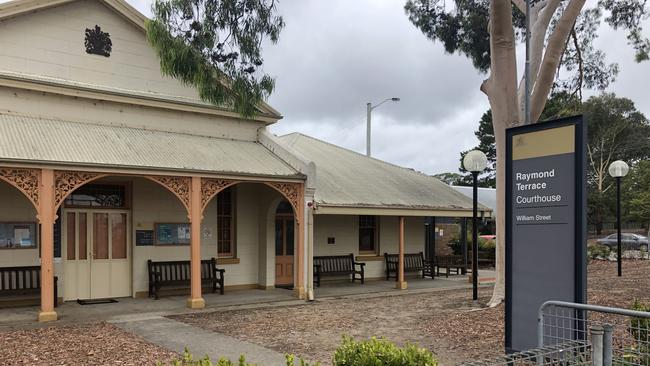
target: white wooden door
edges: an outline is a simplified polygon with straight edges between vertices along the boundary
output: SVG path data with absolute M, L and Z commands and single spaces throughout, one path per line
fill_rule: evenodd
M 129 223 L 130 216 L 128 211 L 108 210 L 66 210 L 63 214 L 64 218 L 63 227 L 65 228 L 63 242 L 65 243 L 63 256 L 65 260 L 65 289 L 64 300 L 87 299 L 95 299 L 130 296 L 131 292 L 130 249 Z

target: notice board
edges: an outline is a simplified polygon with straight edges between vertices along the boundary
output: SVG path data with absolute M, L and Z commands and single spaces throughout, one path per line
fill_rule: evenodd
M 508 129 L 506 135 L 506 352 L 517 352 L 537 347 L 537 311 L 545 301 L 556 300 L 582 303 L 586 302 L 586 204 L 585 125 L 581 116 L 567 118 Z

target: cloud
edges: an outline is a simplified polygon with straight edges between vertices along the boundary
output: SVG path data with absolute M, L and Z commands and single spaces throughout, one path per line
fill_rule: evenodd
M 387 103 L 373 111 L 373 156 L 430 173 L 440 171 L 457 169 L 459 151 L 475 143 L 473 131 L 481 115 L 487 108 L 487 100 L 478 89 L 485 76 L 475 71 L 469 60 L 459 55 L 445 55 L 441 46 L 428 40 L 409 21 L 404 13 L 402 1 L 361 1 L 331 0 L 327 1 L 282 1 L 278 9 L 287 23 L 278 44 L 265 47 L 265 70 L 276 77 L 276 89 L 269 102 L 286 117 L 272 128 L 275 133 L 298 131 L 365 153 L 366 102 L 377 103 L 386 98 L 396 96 L 401 98 L 400 103 Z
M 401 165 L 429 173 L 457 171 L 460 151 L 468 149 L 477 143 L 473 133 L 483 112 L 489 108 L 487 97 L 477 90 L 486 75 L 478 74 L 465 56 L 445 54 L 442 46 L 427 39 L 409 21 L 403 10 L 404 0 L 280 0 L 279 9 L 287 24 L 277 45 L 266 45 L 264 49 L 265 71 L 276 77 L 276 89 L 269 101 L 285 118 L 271 128 L 274 133 L 281 134 L 298 131 L 359 152 L 365 152 L 366 102 L 376 103 L 386 98 L 396 96 L 401 98 L 400 103 L 387 103 L 373 111 L 373 156 Z M 647 97 L 647 87 L 650 83 L 650 62 L 637 64 L 623 32 L 613 30 L 603 23 L 596 45 L 607 53 L 607 62 L 619 62 L 621 70 L 618 79 L 608 90 L 633 100 L 641 111 L 650 117 L 650 101 Z M 126 0 L 146 15 L 150 15 L 150 0 Z M 519 71 L 523 71 L 523 47 L 518 47 Z M 650 20 L 646 20 L 644 29 L 650 29 Z M 593 6 L 595 0 L 588 0 L 587 6 Z M 586 92 L 586 97 L 598 92 Z

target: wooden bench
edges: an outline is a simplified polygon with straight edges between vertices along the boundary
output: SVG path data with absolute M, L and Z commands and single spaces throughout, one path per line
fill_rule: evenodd
M 28 295 L 33 295 L 40 298 L 41 292 L 41 266 L 23 266 L 21 267 L 4 267 L 0 268 L 0 297 L 8 297 Z M 58 277 L 54 276 L 54 307 L 58 306 Z
M 434 276 L 433 266 L 430 261 L 425 259 L 423 253 L 419 252 L 420 253 L 404 253 L 404 272 L 422 272 L 422 278 L 431 277 L 433 280 Z M 398 276 L 398 268 L 399 254 L 392 254 L 384 253 L 385 262 L 386 280 L 389 280 L 393 275 L 397 282 Z
M 318 287 L 320 287 L 321 277 L 329 275 L 335 276 L 338 275 L 351 275 L 353 284 L 358 279 L 364 284 L 364 271 L 365 263 L 355 261 L 352 253 L 348 255 L 338 256 L 317 256 L 313 257 L 314 275 L 314 281 Z M 357 265 L 360 269 L 357 270 Z
M 159 292 L 161 287 L 189 287 L 191 283 L 191 268 L 190 261 L 156 261 L 148 260 L 149 292 L 149 297 L 154 297 L 159 300 Z M 202 285 L 210 285 L 214 294 L 218 288 L 220 290 L 220 294 L 224 295 L 224 274 L 225 270 L 217 268 L 215 257 L 208 260 L 201 260 L 201 281 Z
M 437 269 L 437 275 L 440 276 L 440 269 L 445 267 L 446 271 L 445 274 L 447 278 L 451 271 L 455 271 L 455 274 L 461 274 L 462 270 L 467 268 L 464 260 L 462 255 L 442 255 L 440 256 L 435 256 L 435 265 Z

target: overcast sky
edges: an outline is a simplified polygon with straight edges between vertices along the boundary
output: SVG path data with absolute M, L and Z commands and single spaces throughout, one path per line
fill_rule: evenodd
M 274 133 L 283 134 L 297 131 L 361 152 L 365 152 L 366 102 L 377 102 L 394 95 L 402 99 L 397 103 L 388 102 L 373 112 L 373 156 L 397 164 L 429 173 L 457 171 L 460 151 L 473 147 L 477 142 L 473 133 L 481 115 L 488 107 L 487 97 L 479 91 L 480 82 L 487 76 L 477 72 L 464 56 L 445 54 L 441 46 L 428 40 L 408 20 L 403 10 L 404 0 L 280 0 L 279 11 L 285 19 L 286 27 L 281 34 L 279 44 L 264 49 L 265 71 L 276 78 L 276 89 L 269 101 L 285 118 L 271 128 Z M 619 62 L 621 71 L 617 81 L 609 90 L 633 100 L 642 112 L 650 117 L 650 101 L 647 90 L 650 80 L 650 62 L 636 64 L 623 32 L 615 32 L 604 26 L 597 44 L 607 52 L 609 62 Z M 150 0 L 127 0 L 146 15 L 150 14 Z

